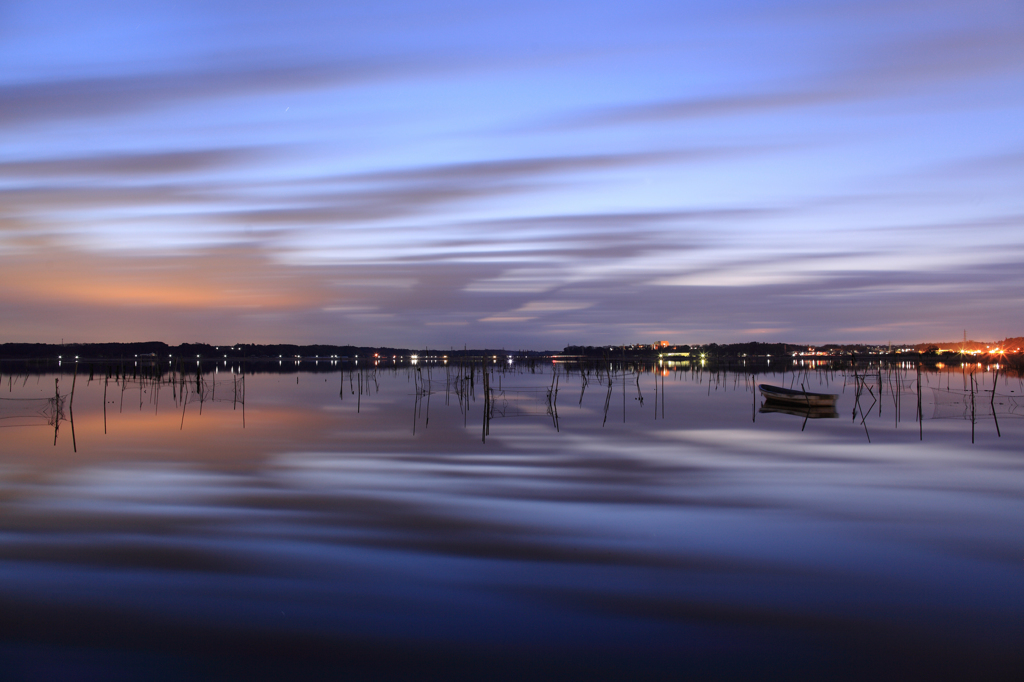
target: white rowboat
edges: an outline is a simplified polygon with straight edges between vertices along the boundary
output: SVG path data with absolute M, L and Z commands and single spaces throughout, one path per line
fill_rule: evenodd
M 802 407 L 834 407 L 839 395 L 833 394 L 816 393 L 773 386 L 760 383 L 758 387 L 762 395 L 767 401 Z

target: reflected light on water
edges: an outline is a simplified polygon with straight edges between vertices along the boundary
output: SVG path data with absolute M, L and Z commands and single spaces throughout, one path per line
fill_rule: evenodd
M 208 680 L 227 665 L 237 677 L 363 673 L 373 677 L 525 676 L 664 679 L 699 669 L 701 677 L 836 677 L 868 677 L 945 676 L 952 670 L 994 679 L 1021 669 L 1024 603 L 1019 544 L 1024 534 L 1024 411 L 1018 378 L 980 374 L 968 385 L 958 368 L 923 373 L 919 413 L 916 370 L 706 371 L 663 360 L 647 365 L 508 364 L 485 358 L 485 366 L 442 362 L 365 367 L 349 361 L 302 364 L 309 371 L 256 371 L 244 365 L 230 380 L 210 373 L 76 381 L 73 452 L 66 423 L 5 429 L 0 466 L 0 600 L 8 617 L 4 632 L 4 659 L 33 666 L 36 655 L 87 656 L 99 670 L 131 677 L 158 666 Z M 838 394 L 838 418 L 817 419 L 762 411 L 758 382 Z M 18 412 L 13 400 L 53 398 L 54 374 L 8 376 L 2 416 Z

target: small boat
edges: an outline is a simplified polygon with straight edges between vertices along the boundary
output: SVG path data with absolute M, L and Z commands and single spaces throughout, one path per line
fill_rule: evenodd
M 797 390 L 763 384 L 759 384 L 758 388 L 766 401 L 801 407 L 834 407 L 839 395 L 808 392 L 803 390 Z

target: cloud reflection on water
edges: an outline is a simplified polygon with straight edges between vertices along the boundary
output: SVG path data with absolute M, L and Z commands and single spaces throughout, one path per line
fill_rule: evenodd
M 192 657 L 230 658 L 234 641 L 267 642 L 257 661 L 288 659 L 293 637 L 309 637 L 309 664 L 340 665 L 332 647 L 385 646 L 442 675 L 446 669 L 420 647 L 437 647 L 471 669 L 478 657 L 523 672 L 595 649 L 610 669 L 656 675 L 688 664 L 787 670 L 788 656 L 810 657 L 809 671 L 834 670 L 835 660 L 867 651 L 856 671 L 972 665 L 997 673 L 1014 660 L 1005 638 L 1021 631 L 1017 570 L 1023 477 L 1014 446 L 1020 436 L 1019 419 L 970 448 L 968 423 L 930 420 L 921 443 L 911 421 L 893 429 L 891 407 L 871 420 L 872 444 L 850 419 L 820 420 L 803 432 L 789 415 L 750 415 L 752 397 L 739 376 L 670 375 L 665 382 L 666 419 L 653 410 L 653 376 L 640 377 L 649 401 L 639 406 L 630 376 L 626 422 L 616 415 L 602 428 L 603 387 L 585 392 L 583 408 L 576 405 L 572 377 L 563 377 L 559 433 L 525 392 L 518 417 L 495 418 L 486 444 L 479 441 L 480 402 L 472 403 L 467 427 L 455 399 L 445 406 L 442 368 L 435 367 L 429 426 L 413 413 L 412 384 L 404 372 L 381 371 L 356 412 L 355 395 L 338 396 L 339 374 L 248 375 L 245 429 L 230 402 L 186 407 L 184 420 L 162 388 L 159 413 L 148 399 L 108 414 L 108 436 L 102 433 L 101 382 L 79 384 L 75 405 L 79 453 L 72 456 L 63 431 L 55 449 L 43 428 L 20 429 L 3 476 L 0 559 L 5 610 L 21 614 L 27 603 L 56 619 L 79 609 L 116 634 L 133 627 L 138 634 L 127 639 L 88 638 L 76 629 L 27 630 L 35 642 L 148 650 L 157 659 L 176 641 Z M 550 374 L 502 374 L 505 395 L 549 385 Z M 372 657 L 371 669 L 395 672 L 398 663 Z M 840 405 L 845 414 L 853 397 L 843 390 Z

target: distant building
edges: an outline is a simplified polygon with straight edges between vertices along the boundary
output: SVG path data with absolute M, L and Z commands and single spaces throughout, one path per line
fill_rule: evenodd
M 669 341 L 663 340 L 661 341 L 656 341 L 654 345 L 657 348 L 666 348 L 670 346 L 671 345 Z

